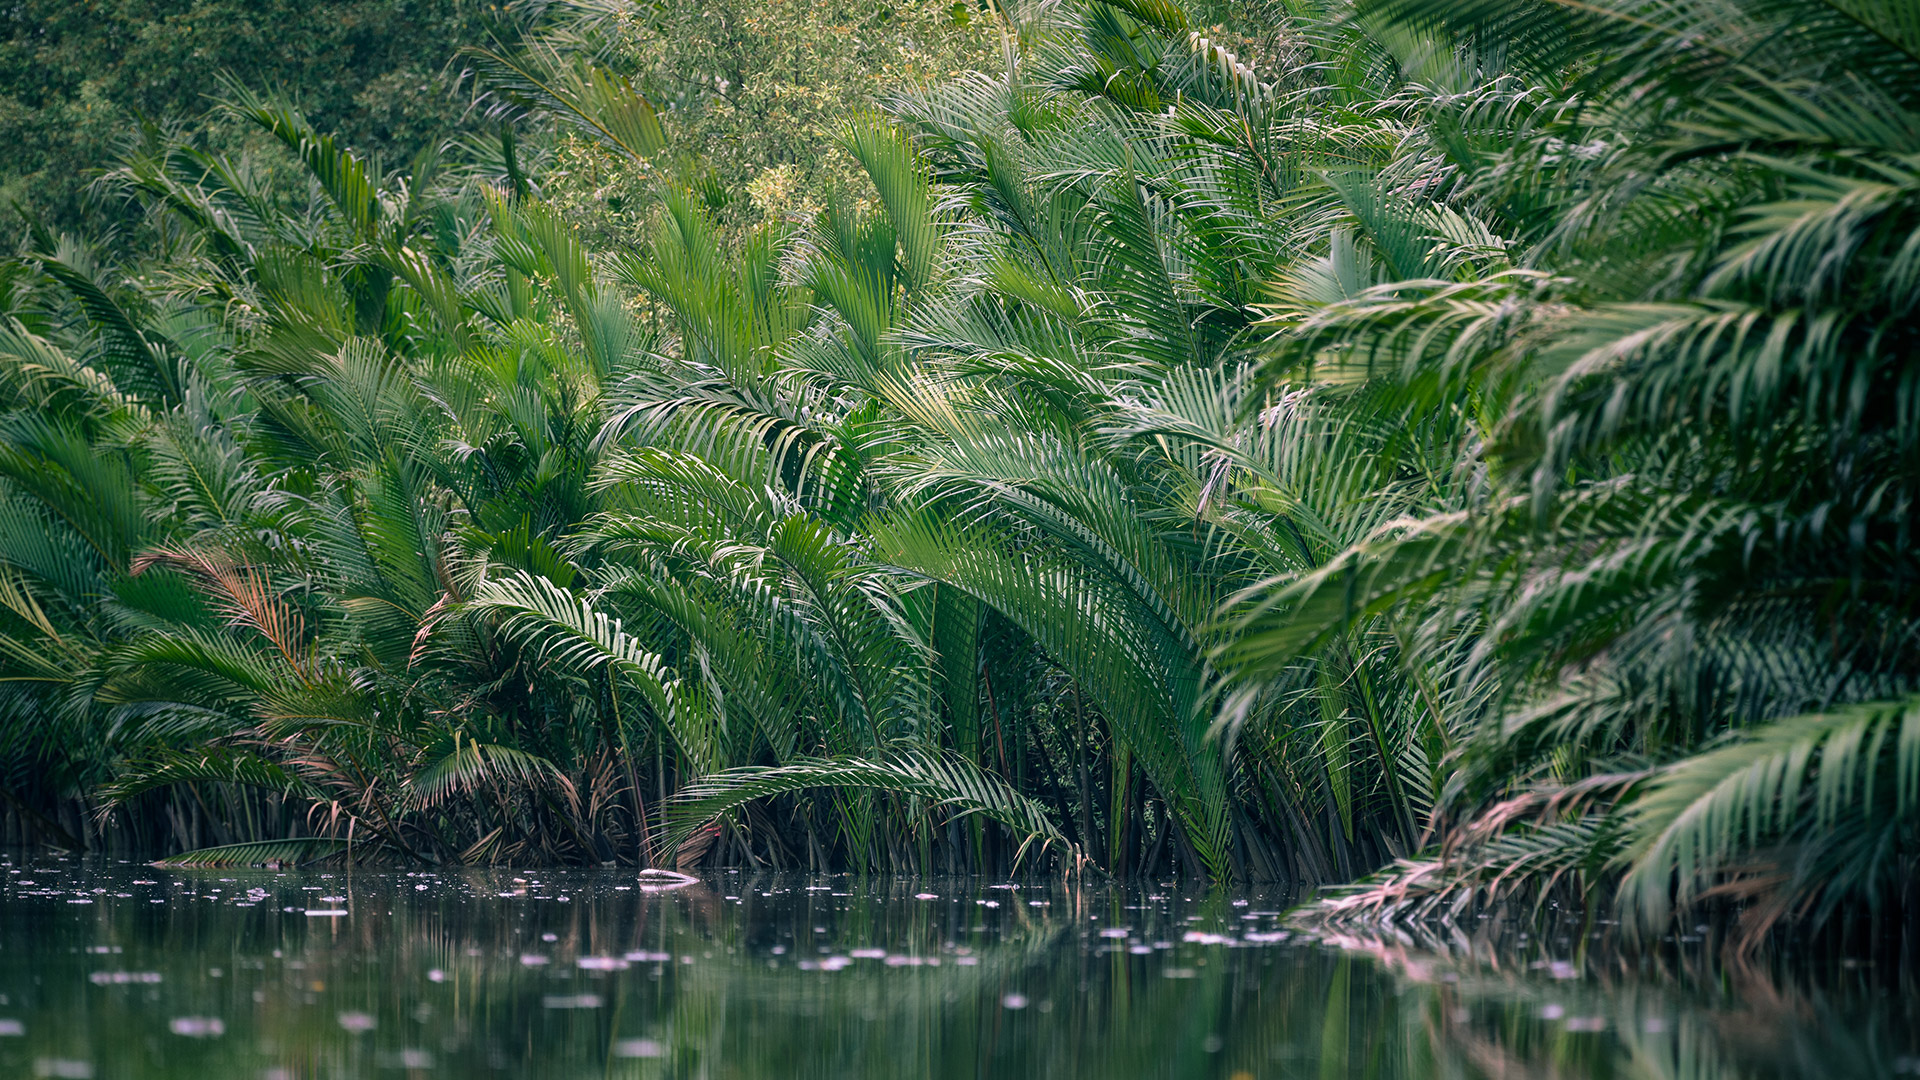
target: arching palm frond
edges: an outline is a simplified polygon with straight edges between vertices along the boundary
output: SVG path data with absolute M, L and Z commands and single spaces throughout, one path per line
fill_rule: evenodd
M 1797 905 L 1815 904 L 1830 913 L 1852 898 L 1875 899 L 1899 878 L 1894 852 L 1920 823 L 1920 703 L 1904 700 L 1866 703 L 1777 721 L 1738 735 L 1727 744 L 1681 760 L 1662 772 L 1627 807 L 1634 839 L 1621 858 L 1628 866 L 1622 895 L 1647 927 L 1664 926 L 1673 907 L 1685 907 L 1718 889 L 1763 898 L 1762 929 Z
M 1007 827 L 1018 840 L 1021 853 L 1037 844 L 1042 851 L 1053 845 L 1070 846 L 1042 807 L 964 758 L 903 744 L 887 746 L 871 756 L 830 759 L 798 759 L 775 766 L 738 768 L 710 775 L 682 789 L 665 813 L 671 845 L 677 845 L 722 813 L 757 799 L 788 792 L 824 787 L 869 789 L 921 799 L 924 813 L 946 812 L 950 817 L 979 816 Z
M 667 147 L 667 136 L 654 106 L 635 90 L 628 79 L 585 57 L 565 55 L 551 45 L 532 40 L 517 52 L 474 46 L 463 51 L 485 91 L 494 95 L 493 111 L 537 111 L 619 153 L 641 162 L 652 158 Z
M 315 863 L 343 854 L 351 848 L 351 841 L 341 837 L 301 837 L 287 839 L 243 842 L 195 849 L 162 859 L 155 865 L 176 867 L 214 868 L 219 869 L 258 866 L 295 866 Z

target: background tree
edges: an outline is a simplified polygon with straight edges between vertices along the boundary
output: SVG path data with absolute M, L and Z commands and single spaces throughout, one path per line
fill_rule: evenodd
M 475 0 L 323 0 L 314 4 L 217 0 L 111 0 L 85 4 L 27 0 L 0 13 L 0 142 L 9 148 L 0 169 L 0 196 L 63 228 L 82 222 L 85 186 L 111 162 L 134 117 L 173 126 L 231 149 L 249 130 L 226 120 L 211 98 L 225 75 L 255 89 L 288 95 L 319 128 L 397 167 L 456 129 L 466 104 L 454 97 L 447 67 L 459 45 L 481 38 L 489 8 Z

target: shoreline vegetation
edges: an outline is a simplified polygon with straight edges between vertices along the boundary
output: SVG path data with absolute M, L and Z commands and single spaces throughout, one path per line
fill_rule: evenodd
M 509 7 L 511 30 L 461 47 L 447 78 L 469 101 L 458 137 L 396 169 L 315 126 L 288 99 L 231 77 L 216 87 L 223 140 L 153 122 L 93 186 L 118 226 L 90 237 L 33 217 L 0 273 L 0 776 L 5 840 L 218 866 L 348 861 L 999 874 L 1020 870 L 1330 886 L 1312 910 L 1332 922 L 1387 924 L 1498 903 L 1584 905 L 1649 936 L 1713 913 L 1749 948 L 1778 930 L 1907 926 L 1920 873 L 1920 564 L 1912 536 L 1920 447 L 1920 26 L 1903 0 L 1289 0 L 1233 6 L 1214 27 L 1171 0 L 711 6 L 697 16 L 597 0 Z

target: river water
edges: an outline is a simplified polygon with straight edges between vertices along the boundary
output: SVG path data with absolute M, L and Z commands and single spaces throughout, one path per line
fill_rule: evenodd
M 0 1077 L 336 1078 L 373 1077 L 995 1078 L 1422 1080 L 1431 1076 L 1684 1079 L 1920 1076 L 1920 1004 L 1903 977 L 1866 958 L 1807 985 L 1713 966 L 1705 939 L 1630 959 L 1604 945 L 1608 928 L 1565 921 L 1491 945 L 1479 939 L 1308 941 L 1282 923 L 1282 897 L 1180 884 L 1143 887 L 712 874 L 685 886 L 624 871 L 211 871 L 17 857 L 0 868 Z

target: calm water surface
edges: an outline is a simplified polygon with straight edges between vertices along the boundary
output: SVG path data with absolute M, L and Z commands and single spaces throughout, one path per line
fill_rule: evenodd
M 1275 895 L 1210 893 L 1195 885 L 1134 888 L 713 874 L 686 888 L 652 891 L 632 872 L 362 872 L 183 871 L 54 859 L 0 862 L 0 1077 L 306 1078 L 412 1076 L 777 1078 L 1036 1077 L 1400 1080 L 1433 1077 L 1836 1078 L 1920 1075 L 1920 1009 L 1900 978 L 1865 962 L 1812 990 L 1699 968 L 1681 941 L 1661 960 L 1627 962 L 1589 943 L 1597 928 L 1569 926 L 1463 960 L 1473 943 L 1350 942 L 1345 950 L 1287 934 Z

